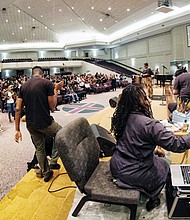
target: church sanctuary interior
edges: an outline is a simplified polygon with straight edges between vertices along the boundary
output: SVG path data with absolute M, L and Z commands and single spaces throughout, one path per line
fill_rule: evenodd
M 184 0 L 71 0 L 0 0 L 0 172 L 0 220 L 125 220 L 149 220 L 190 219 L 190 154 L 188 148 L 190 148 L 190 48 L 190 0 Z M 42 98 L 24 96 L 32 79 L 42 77 L 33 75 L 33 67 L 43 68 L 43 81 L 48 83 L 45 106 L 53 96 L 57 102 L 52 108 L 48 104 L 48 117 L 63 127 L 52 137 L 42 131 L 46 152 L 46 159 L 51 175 L 46 179 L 47 173 L 38 163 L 40 151 L 35 152 L 35 139 L 28 126 L 31 122 L 29 112 L 34 110 L 26 100 L 42 100 Z M 54 146 L 58 148 L 60 168 L 51 167 L 51 159 Z M 23 140 L 15 141 L 18 120 L 18 114 L 20 118 L 20 128 Z M 151 173 L 154 167 L 159 177 L 163 175 L 160 180 Z M 146 163 L 151 166 L 142 175 Z M 37 120 L 44 122 L 35 110 Z M 42 103 L 37 103 L 34 108 L 39 109 Z M 21 100 L 22 110 L 17 109 Z M 147 121 L 143 124 L 137 117 Z M 129 175 L 123 179 L 124 172 Z M 144 132 L 139 132 L 142 125 Z M 114 159 L 119 155 L 121 160 Z

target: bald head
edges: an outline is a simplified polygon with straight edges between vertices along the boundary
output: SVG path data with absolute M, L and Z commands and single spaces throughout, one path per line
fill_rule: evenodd
M 40 66 L 36 66 L 32 68 L 32 76 L 38 76 L 42 77 L 43 75 L 43 70 Z

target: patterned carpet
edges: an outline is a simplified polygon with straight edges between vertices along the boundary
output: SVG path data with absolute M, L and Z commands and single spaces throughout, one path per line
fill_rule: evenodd
M 88 113 L 97 112 L 105 108 L 104 107 L 104 106 L 100 104 L 94 103 L 77 103 L 67 106 L 65 106 L 61 109 L 64 109 L 62 110 L 67 112 L 70 113 Z

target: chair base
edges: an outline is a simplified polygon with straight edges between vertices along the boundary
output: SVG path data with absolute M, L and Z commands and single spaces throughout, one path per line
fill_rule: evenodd
M 127 204 L 115 203 L 111 202 L 101 201 L 91 198 L 91 196 L 87 195 L 83 197 L 82 198 L 80 201 L 72 214 L 72 216 L 77 217 L 78 214 L 84 205 L 87 201 L 91 201 L 95 202 L 104 203 L 110 204 L 121 205 L 128 207 L 130 210 L 130 220 L 136 220 L 137 204 Z

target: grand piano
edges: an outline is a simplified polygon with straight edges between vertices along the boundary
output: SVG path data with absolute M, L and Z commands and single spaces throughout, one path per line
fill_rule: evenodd
M 159 82 L 161 88 L 161 85 L 165 86 L 165 82 L 169 82 L 171 86 L 173 78 L 173 74 L 163 74 L 165 75 L 160 74 L 156 74 L 155 77 L 156 81 L 157 80 L 156 84 L 158 85 L 158 80 L 160 83 Z

